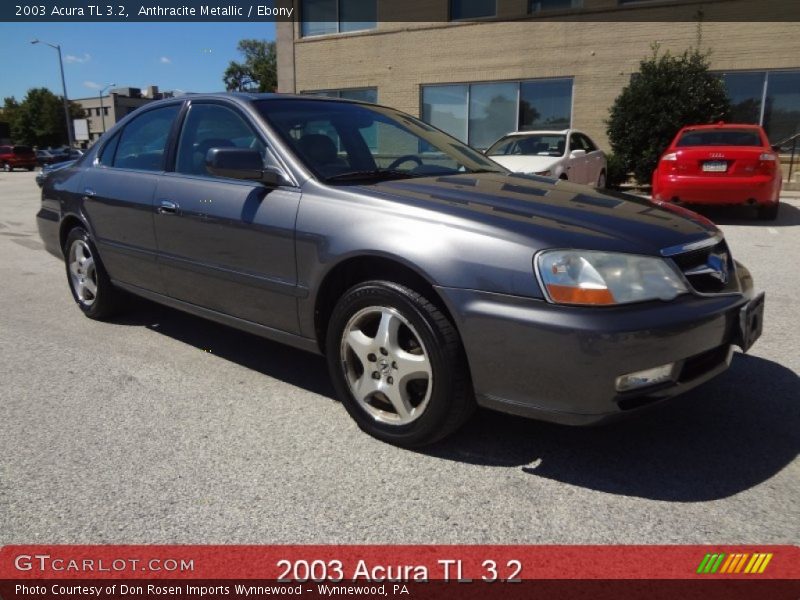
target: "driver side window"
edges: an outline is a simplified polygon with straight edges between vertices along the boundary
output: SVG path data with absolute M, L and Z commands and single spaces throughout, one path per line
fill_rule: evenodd
M 257 150 L 267 165 L 273 162 L 268 154 L 266 145 L 245 119 L 231 108 L 217 104 L 193 104 L 190 108 L 182 129 L 178 146 L 175 170 L 180 173 L 213 177 L 206 169 L 205 161 L 209 150 L 213 148 L 240 148 Z

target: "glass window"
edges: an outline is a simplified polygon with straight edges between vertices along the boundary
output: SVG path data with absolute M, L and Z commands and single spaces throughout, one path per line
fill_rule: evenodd
M 422 114 L 423 120 L 464 142 L 468 141 L 468 85 L 447 85 L 445 86 L 424 86 L 422 92 L 423 99 Z
M 261 154 L 262 159 L 266 159 L 266 146 L 261 138 L 254 131 L 247 121 L 233 109 L 217 104 L 196 104 L 191 107 L 184 123 L 178 146 L 175 170 L 181 173 L 203 175 L 212 175 L 206 170 L 205 161 L 208 151 L 213 148 L 236 148 L 255 149 Z
M 469 107 L 469 144 L 475 148 L 484 149 L 488 147 L 504 135 L 517 129 L 517 118 L 516 109 L 519 84 L 515 83 L 499 83 L 497 84 L 477 84 L 470 86 Z
M 719 146 L 761 146 L 762 142 L 759 130 L 755 128 L 742 129 L 714 128 L 716 129 L 690 130 L 683 133 L 675 146 L 680 147 Z
M 377 21 L 377 0 L 301 0 L 301 35 L 305 37 L 328 34 L 375 29 Z
M 347 183 L 375 179 L 401 179 L 484 170 L 503 171 L 476 151 L 458 142 L 412 117 L 389 108 L 341 102 L 328 102 L 310 99 L 305 101 L 291 100 L 264 100 L 255 103 L 261 113 L 279 135 L 292 147 L 299 158 L 318 176 L 331 182 Z M 378 141 L 377 148 L 369 148 L 366 132 L 374 131 Z
M 563 10 L 574 9 L 583 7 L 583 0 L 529 0 L 529 12 L 532 13 L 543 11 L 556 10 Z
M 451 20 L 468 19 L 491 17 L 496 15 L 496 0 L 450 0 L 450 14 Z
M 165 149 L 174 120 L 179 110 L 179 105 L 175 104 L 144 112 L 132 120 L 123 130 L 113 163 L 115 167 L 156 171 L 163 170 L 163 162 Z
M 572 95 L 572 79 L 538 80 L 518 82 L 457 85 L 422 86 L 422 116 L 425 121 L 478 148 L 485 148 L 510 131 L 539 129 L 558 130 L 569 128 L 571 123 Z
M 339 32 L 361 31 L 375 28 L 377 20 L 377 11 L 376 0 L 339 0 Z
M 105 144 L 101 151 L 99 159 L 100 164 L 108 167 L 112 166 L 116 149 L 120 138 L 120 133 L 117 133 Z
M 559 79 L 555 80 L 525 81 L 521 83 L 519 113 L 519 130 L 548 129 L 558 130 L 569 128 L 571 123 L 572 97 L 572 79 Z
M 762 98 L 764 87 L 765 72 L 745 72 L 743 73 L 723 73 L 722 78 L 731 102 L 731 110 L 730 121 L 736 123 L 751 123 L 756 124 L 760 123 L 761 115 Z
M 527 135 L 520 135 L 510 136 L 499 141 L 487 151 L 487 155 L 491 156 L 502 155 L 507 155 L 550 156 L 559 157 L 563 155 L 566 144 L 566 136 L 563 134 L 529 134 Z
M 764 115 L 764 128 L 770 140 L 775 143 L 780 142 L 800 131 L 800 71 L 791 71 L 789 72 L 769 72 L 768 77 L 767 94 Z

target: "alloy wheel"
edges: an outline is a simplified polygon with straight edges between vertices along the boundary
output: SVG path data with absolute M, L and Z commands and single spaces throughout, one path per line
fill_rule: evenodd
M 428 405 L 433 387 L 433 372 L 427 351 L 418 333 L 406 318 L 393 307 L 371 306 L 358 311 L 349 320 L 342 333 L 340 352 L 343 371 L 353 397 L 369 416 L 379 422 L 398 426 L 410 424 L 421 416 Z
M 69 266 L 70 282 L 74 292 L 80 303 L 87 307 L 92 306 L 97 298 L 97 271 L 94 258 L 90 248 L 84 240 L 78 239 L 70 245 L 68 262 Z

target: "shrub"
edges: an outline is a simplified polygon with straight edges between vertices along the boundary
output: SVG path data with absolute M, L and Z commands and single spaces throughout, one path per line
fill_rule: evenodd
M 659 46 L 654 44 L 652 56 L 641 61 L 640 68 L 612 105 L 607 123 L 607 132 L 612 149 L 625 171 L 632 171 L 640 184 L 648 184 L 659 157 L 680 128 L 686 125 L 712 123 L 726 118 L 730 110 L 728 95 L 720 77 L 709 71 L 708 53 L 702 53 L 695 48 L 677 56 L 667 53 L 659 54 Z

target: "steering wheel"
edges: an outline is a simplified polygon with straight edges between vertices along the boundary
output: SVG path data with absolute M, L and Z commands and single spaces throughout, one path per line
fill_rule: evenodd
M 417 166 L 422 166 L 423 164 L 422 160 L 416 155 L 409 154 L 401 156 L 394 160 L 387 168 L 389 170 L 393 170 L 405 162 L 410 161 L 417 163 Z

